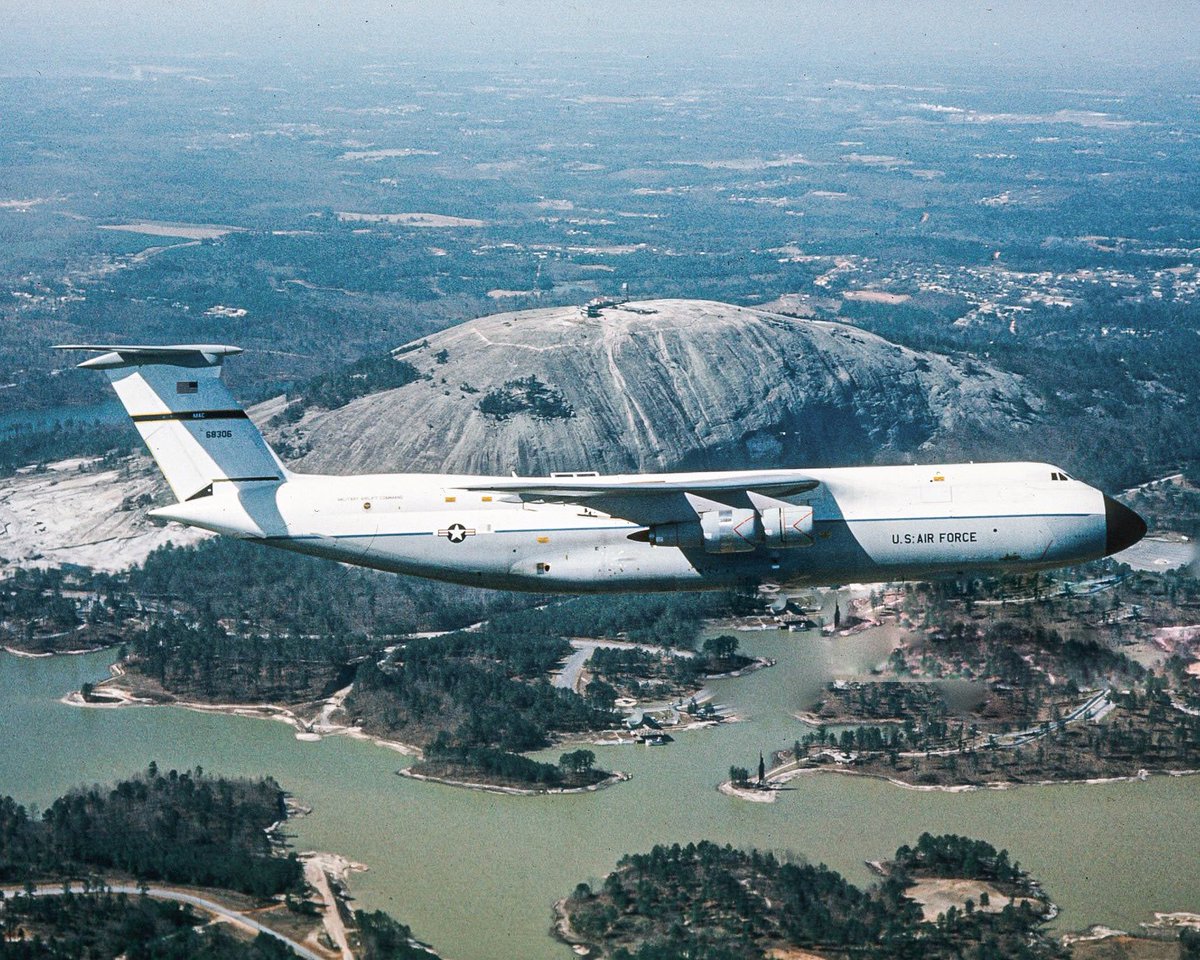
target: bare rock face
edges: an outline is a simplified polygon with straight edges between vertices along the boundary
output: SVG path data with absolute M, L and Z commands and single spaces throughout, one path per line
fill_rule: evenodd
M 305 472 L 449 472 L 532 475 L 567 470 L 630 472 L 682 469 L 738 469 L 1041 456 L 1028 431 L 1038 422 L 1041 400 L 1020 378 L 969 360 L 907 349 L 848 325 L 797 319 L 717 302 L 657 299 L 592 309 L 565 307 L 499 314 L 469 321 L 398 350 L 397 357 L 413 364 L 426 378 L 396 389 L 364 396 L 334 411 L 310 411 L 282 440 L 303 455 L 294 466 Z
M 145 509 L 166 486 L 148 458 L 138 457 L 123 469 L 80 471 L 81 465 L 95 467 L 95 461 L 69 460 L 51 464 L 43 471 L 26 470 L 0 480 L 0 575 L 9 567 L 48 568 L 74 564 L 113 573 L 143 562 L 153 549 L 171 543 L 183 545 L 199 541 L 210 534 L 175 524 L 164 526 L 147 519 Z

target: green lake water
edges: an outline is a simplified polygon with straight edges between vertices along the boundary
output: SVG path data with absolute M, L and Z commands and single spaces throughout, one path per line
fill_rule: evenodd
M 548 936 L 552 904 L 582 880 L 598 882 L 624 853 L 646 850 L 655 843 L 707 839 L 804 855 L 865 884 L 870 878 L 862 861 L 882 857 L 925 831 L 963 833 L 1006 848 L 1038 877 L 1063 909 L 1058 925 L 1068 930 L 1100 922 L 1128 928 L 1160 911 L 1200 910 L 1200 778 L 1156 778 L 1140 783 L 1038 787 L 957 794 L 912 791 L 864 778 L 819 773 L 799 779 L 772 805 L 729 799 L 715 790 L 731 764 L 756 767 L 759 752 L 787 746 L 807 730 L 791 714 L 810 705 L 828 676 L 861 673 L 886 659 L 892 642 L 878 632 L 837 639 L 774 631 L 740 634 L 744 651 L 777 658 L 777 667 L 711 684 L 718 701 L 730 705 L 743 722 L 681 733 L 669 747 L 607 746 L 595 748 L 600 766 L 632 772 L 632 781 L 594 794 L 553 797 L 507 797 L 413 781 L 395 775 L 408 758 L 372 744 L 339 737 L 304 743 L 283 723 L 203 714 L 175 708 L 81 709 L 57 703 L 59 696 L 105 674 L 111 653 L 33 660 L 0 654 L 0 791 L 41 806 L 76 784 L 115 780 L 157 761 L 162 769 L 195 767 L 226 774 L 270 774 L 314 812 L 289 824 L 296 848 L 334 850 L 371 868 L 352 878 L 352 889 L 362 907 L 384 909 L 412 926 L 417 935 L 456 960 L 564 960 L 572 954 Z

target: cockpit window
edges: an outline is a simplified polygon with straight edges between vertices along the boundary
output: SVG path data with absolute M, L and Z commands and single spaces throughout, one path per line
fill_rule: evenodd
M 1051 472 L 1051 481 L 1069 481 L 1071 478 L 1067 474 L 1057 471 Z

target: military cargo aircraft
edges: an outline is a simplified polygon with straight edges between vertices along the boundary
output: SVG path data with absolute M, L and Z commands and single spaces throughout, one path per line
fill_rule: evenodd
M 482 587 L 543 592 L 603 592 L 693 590 L 767 584 L 794 587 L 1029 572 L 1081 563 L 1121 551 L 1142 539 L 1147 527 L 1138 514 L 1051 464 L 1023 462 L 619 475 L 577 472 L 530 478 L 423 474 L 313 475 L 293 473 L 281 462 L 220 378 L 222 364 L 238 347 L 202 344 L 161 346 L 63 345 L 57 349 L 98 352 L 79 367 L 104 370 L 179 502 L 149 511 L 153 516 L 257 543 L 378 569 Z

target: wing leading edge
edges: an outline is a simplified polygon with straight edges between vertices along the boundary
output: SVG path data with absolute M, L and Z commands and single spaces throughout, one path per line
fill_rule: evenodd
M 730 494 L 743 495 L 752 492 L 781 497 L 810 491 L 819 485 L 819 481 L 794 471 L 741 471 L 737 472 L 702 474 L 624 475 L 573 477 L 480 479 L 477 483 L 464 484 L 460 489 L 509 493 L 525 497 L 570 501 L 597 498 L 683 494 L 711 495 Z
M 502 494 L 532 502 L 576 504 L 582 509 L 625 519 L 639 525 L 650 526 L 667 523 L 686 523 L 696 521 L 702 512 L 731 507 L 757 509 L 764 504 L 785 505 L 782 498 L 810 491 L 820 485 L 817 480 L 795 471 L 739 471 L 716 473 L 645 475 L 575 476 L 540 478 L 491 478 L 470 482 L 462 489 Z

